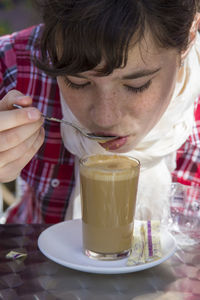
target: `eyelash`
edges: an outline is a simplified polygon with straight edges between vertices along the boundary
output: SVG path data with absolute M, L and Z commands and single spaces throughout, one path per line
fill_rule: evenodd
M 141 93 L 148 89 L 152 82 L 152 80 L 150 80 L 142 86 L 141 87 L 137 87 L 137 88 L 125 85 L 125 86 L 128 91 L 138 94 L 136 93 Z
M 133 93 L 141 93 L 148 89 L 152 82 L 152 80 L 150 80 L 142 86 L 140 87 L 133 87 L 126 85 L 123 86 L 129 91 Z M 91 84 L 89 82 L 84 84 L 80 85 L 73 83 L 67 78 L 65 77 L 64 79 L 67 86 L 73 89 L 82 89 L 89 85 Z
M 84 84 L 80 85 L 73 83 L 67 78 L 65 76 L 64 80 L 67 86 L 68 87 L 73 88 L 79 90 L 77 89 L 82 89 L 89 85 L 90 83 L 89 82 Z

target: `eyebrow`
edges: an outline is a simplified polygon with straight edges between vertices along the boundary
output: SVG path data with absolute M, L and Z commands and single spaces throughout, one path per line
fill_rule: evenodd
M 135 79 L 148 76 L 152 75 L 160 71 L 161 69 L 162 68 L 158 68 L 154 70 L 140 70 L 140 71 L 129 74 L 122 77 L 121 79 L 126 80 Z M 71 75 L 74 77 L 82 78 L 87 79 L 86 77 L 82 75 L 77 73 L 78 74 Z M 91 75 L 96 76 L 99 74 L 97 73 Z
M 126 75 L 121 78 L 126 80 L 130 79 L 135 79 L 148 76 L 152 75 L 158 72 L 158 70 L 159 72 L 161 68 L 157 68 L 159 69 L 151 70 L 141 70 L 137 72 Z

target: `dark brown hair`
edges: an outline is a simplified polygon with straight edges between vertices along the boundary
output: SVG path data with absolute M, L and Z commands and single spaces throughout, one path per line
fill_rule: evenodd
M 99 71 L 103 74 L 110 74 L 114 69 L 125 66 L 127 62 L 128 49 L 133 38 L 135 42 L 140 41 L 144 35 L 145 28 L 150 29 L 151 33 L 159 47 L 170 48 L 175 48 L 181 51 L 187 48 L 188 42 L 189 31 L 196 13 L 199 7 L 200 0 L 37 0 L 39 6 L 42 10 L 42 15 L 44 23 L 43 32 L 40 41 L 41 58 L 35 62 L 37 66 L 52 76 L 67 75 L 71 75 L 89 70 L 95 68 L 103 59 L 106 65 Z M 58 56 L 58 48 L 61 52 Z

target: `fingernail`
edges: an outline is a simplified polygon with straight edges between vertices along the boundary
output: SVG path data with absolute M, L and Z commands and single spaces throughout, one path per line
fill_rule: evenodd
M 34 108 L 30 108 L 28 111 L 28 116 L 30 120 L 35 120 L 39 119 L 41 115 L 39 111 Z
M 18 101 L 22 104 L 26 105 L 26 104 L 30 103 L 30 99 L 28 98 L 26 97 L 28 96 L 23 95 L 22 96 L 18 96 L 16 97 L 17 101 Z
M 16 96 L 17 101 L 18 100 L 21 100 L 25 98 L 25 96 L 23 95 L 21 96 Z

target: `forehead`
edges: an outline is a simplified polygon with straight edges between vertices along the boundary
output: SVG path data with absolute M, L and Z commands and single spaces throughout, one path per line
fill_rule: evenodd
M 127 67 L 132 64 L 136 69 L 141 67 L 155 65 L 155 63 L 163 60 L 166 56 L 171 55 L 171 51 L 169 51 L 169 49 L 162 48 L 158 46 L 157 45 L 152 36 L 149 32 L 146 32 L 144 36 L 139 42 L 135 43 L 134 42 L 134 38 L 130 43 L 130 45 L 128 54 Z

